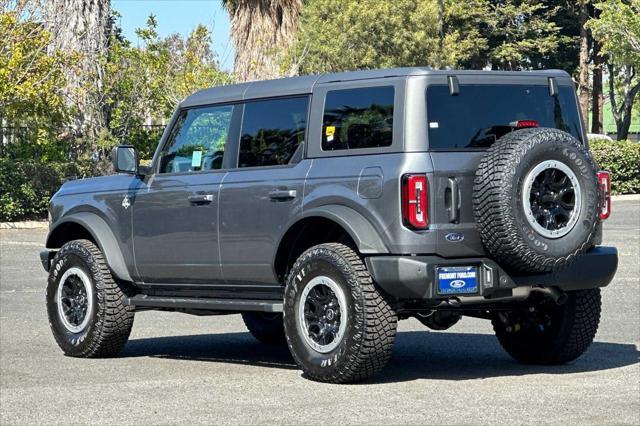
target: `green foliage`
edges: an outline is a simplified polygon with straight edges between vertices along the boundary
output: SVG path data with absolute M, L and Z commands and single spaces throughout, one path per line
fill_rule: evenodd
M 593 37 L 602 44 L 602 53 L 607 56 L 607 65 L 609 73 L 609 96 L 611 104 L 611 110 L 615 118 L 618 138 L 622 139 L 626 138 L 633 114 L 634 102 L 640 91 L 640 0 L 609 0 L 596 3 L 595 7 L 600 11 L 599 18 L 589 20 L 586 25 L 592 31 Z
M 0 158 L 0 205 L 0 221 L 11 221 L 46 217 L 49 199 L 59 188 L 67 177 L 86 177 L 98 174 L 93 163 L 89 162 L 55 162 L 43 163 L 31 160 L 16 161 L 4 158 Z
M 516 70 L 545 67 L 548 62 L 561 63 L 567 59 L 557 57 L 565 47 L 575 43 L 575 27 L 565 33 L 555 19 L 561 19 L 564 24 L 569 19 L 567 10 L 561 8 L 558 1 L 533 2 L 520 0 L 421 0 L 417 1 L 337 0 L 309 0 L 303 12 L 295 56 L 301 58 L 300 71 L 307 73 L 404 66 L 425 65 L 441 68 L 448 66 L 481 69 L 488 66 L 494 69 Z
M 594 37 L 602 43 L 603 53 L 610 55 L 617 64 L 633 65 L 640 66 L 640 0 L 607 0 L 595 3 L 595 7 L 600 10 L 600 18 L 590 20 L 587 25 L 592 31 Z
M 148 19 L 146 27 L 136 30 L 141 44 L 135 47 L 128 42 L 113 36 L 108 59 L 105 58 L 105 80 L 104 85 L 105 101 L 110 111 L 106 134 L 101 138 L 103 142 L 101 146 L 106 152 L 117 143 L 132 144 L 138 148 L 142 159 L 150 159 L 159 140 L 160 132 L 142 130 L 142 126 L 151 118 L 153 123 L 163 123 L 167 121 L 179 102 L 187 96 L 198 90 L 231 82 L 231 75 L 221 70 L 214 54 L 210 49 L 211 33 L 206 27 L 199 25 L 185 39 L 176 34 L 163 39 L 158 35 L 156 18 L 152 15 Z
M 589 143 L 590 149 L 600 169 L 607 170 L 611 172 L 612 188 L 613 194 L 640 194 L 640 143 L 629 141 L 621 141 L 613 142 L 605 140 L 596 140 Z
M 373 0 L 312 0 L 307 3 L 303 12 L 297 48 L 297 57 L 302 58 L 301 69 L 302 73 L 331 72 L 348 70 L 431 64 L 436 61 L 438 50 L 438 39 L 437 2 L 433 0 L 415 2 L 411 0 L 397 0 L 392 2 Z
M 0 8 L 0 81 L 0 126 L 23 126 L 28 124 L 43 129 L 50 130 L 64 123 L 66 116 L 66 111 L 60 89 L 66 84 L 63 69 L 73 65 L 74 54 L 58 51 L 47 51 L 52 37 L 44 28 L 27 2 L 18 2 L 14 8 Z M 45 143 L 50 140 L 41 136 L 37 139 L 38 143 Z
M 537 68 L 545 65 L 533 63 L 532 59 L 535 55 L 544 58 L 557 50 L 561 43 L 566 41 L 559 33 L 559 26 L 553 21 L 559 7 L 548 8 L 543 2 L 534 2 L 518 0 L 507 0 L 494 3 L 493 7 L 488 7 L 487 28 L 484 37 L 488 40 L 489 50 L 487 54 L 488 63 L 495 69 L 515 70 Z

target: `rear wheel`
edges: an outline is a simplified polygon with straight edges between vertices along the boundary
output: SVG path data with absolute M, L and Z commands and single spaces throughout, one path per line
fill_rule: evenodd
M 495 333 L 502 347 L 513 357 L 521 362 L 535 364 L 561 364 L 574 360 L 584 353 L 592 342 L 596 334 L 600 319 L 601 305 L 600 289 L 590 289 L 566 293 L 568 297 L 566 302 L 559 306 L 550 300 L 545 299 L 528 307 L 505 313 L 499 313 L 492 321 Z
M 273 345 L 278 344 L 282 344 L 286 342 L 283 323 L 283 315 L 280 313 L 247 312 L 242 314 L 242 317 L 245 324 L 250 333 L 260 342 Z
M 75 240 L 65 244 L 57 254 L 53 260 L 49 275 L 46 298 L 49 321 L 55 340 L 66 355 L 77 357 L 107 357 L 116 355 L 126 344 L 133 324 L 134 316 L 133 307 L 125 304 L 125 294 L 123 286 L 114 280 L 101 252 L 96 245 L 87 240 Z
M 358 254 L 344 244 L 330 243 L 315 246 L 303 253 L 295 263 L 288 277 L 285 292 L 284 323 L 288 346 L 296 362 L 309 377 L 315 380 L 334 383 L 341 383 L 359 381 L 370 377 L 382 369 L 390 357 L 397 327 L 397 317 L 388 299 L 376 287 Z

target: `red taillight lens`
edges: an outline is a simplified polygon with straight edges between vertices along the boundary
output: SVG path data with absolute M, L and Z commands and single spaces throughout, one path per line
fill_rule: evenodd
M 426 229 L 428 226 L 428 182 L 426 176 L 421 174 L 409 174 L 402 177 L 402 211 L 404 224 L 409 227 L 415 229 Z
M 603 220 L 608 219 L 611 213 L 611 188 L 610 175 L 608 171 L 599 171 L 597 174 L 602 200 L 601 204 L 600 219 Z
M 516 120 L 518 121 L 511 122 L 510 125 L 518 129 L 524 128 L 539 127 L 539 123 L 535 120 Z

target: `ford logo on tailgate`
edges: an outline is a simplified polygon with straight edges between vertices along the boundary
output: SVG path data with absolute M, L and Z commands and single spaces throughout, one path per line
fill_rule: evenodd
M 464 240 L 464 235 L 461 233 L 452 232 L 445 235 L 445 239 L 450 242 L 460 242 Z

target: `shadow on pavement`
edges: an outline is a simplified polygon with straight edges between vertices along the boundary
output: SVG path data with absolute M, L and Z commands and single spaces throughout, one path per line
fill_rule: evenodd
M 501 348 L 493 335 L 464 333 L 411 331 L 398 333 L 392 357 L 384 371 L 366 383 L 383 383 L 426 379 L 449 380 L 469 380 L 483 378 L 537 374 L 566 374 L 607 370 L 626 366 L 639 362 L 640 353 L 634 344 L 595 342 L 583 356 L 571 363 L 559 366 L 537 366 L 520 364 L 509 357 Z M 270 346 L 258 343 L 247 332 L 165 337 L 130 340 L 120 357 L 150 357 L 194 361 L 228 363 L 283 369 L 298 369 L 286 346 Z

